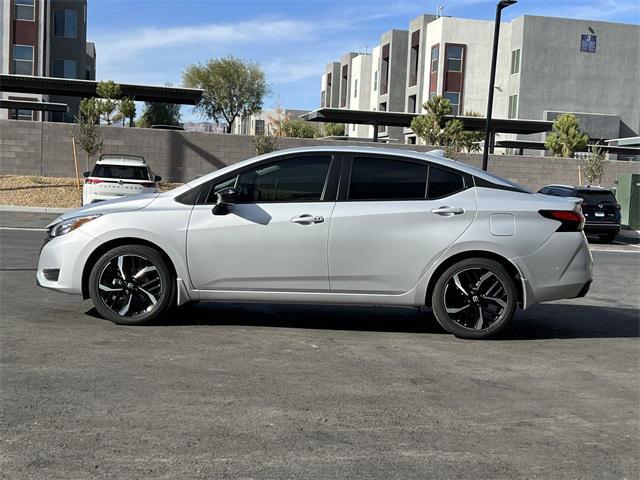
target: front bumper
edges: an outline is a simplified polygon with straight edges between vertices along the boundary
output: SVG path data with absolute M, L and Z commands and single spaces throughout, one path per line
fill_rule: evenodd
M 43 246 L 40 252 L 36 277 L 36 284 L 41 287 L 71 294 L 82 294 L 82 269 L 92 249 L 92 243 L 96 240 L 81 229 L 77 229 L 65 235 L 49 239 Z M 51 273 L 56 272 L 57 276 Z

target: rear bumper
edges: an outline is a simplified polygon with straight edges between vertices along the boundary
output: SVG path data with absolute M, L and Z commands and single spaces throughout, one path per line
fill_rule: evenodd
M 618 223 L 594 223 L 589 222 L 585 224 L 584 229 L 587 234 L 610 233 L 619 232 L 622 226 Z
M 593 278 L 593 259 L 585 235 L 581 232 L 557 232 L 552 235 L 549 240 L 531 255 L 510 259 L 515 263 L 522 273 L 524 278 L 525 293 L 524 308 L 537 303 L 561 299 L 570 299 L 586 295 Z

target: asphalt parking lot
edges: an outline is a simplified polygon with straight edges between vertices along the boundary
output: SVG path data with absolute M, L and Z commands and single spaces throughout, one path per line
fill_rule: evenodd
M 344 478 L 391 479 L 458 478 L 481 479 L 552 478 L 636 479 L 640 477 L 640 248 L 637 237 L 626 233 L 616 245 L 593 244 L 596 280 L 588 297 L 535 306 L 524 312 L 499 337 L 488 341 L 464 341 L 443 333 L 431 315 L 407 309 L 229 304 L 194 305 L 181 309 L 165 324 L 147 327 L 121 327 L 96 317 L 90 302 L 34 286 L 37 257 L 49 215 L 0 213 L 0 443 L 0 470 L 4 479 L 98 478 Z

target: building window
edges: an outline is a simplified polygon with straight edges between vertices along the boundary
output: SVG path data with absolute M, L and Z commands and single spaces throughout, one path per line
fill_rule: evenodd
M 458 92 L 445 92 L 444 97 L 445 98 L 449 100 L 451 104 L 452 110 L 451 114 L 454 115 L 459 115 L 460 99 L 460 93 Z
M 447 46 L 447 72 L 462 72 L 463 52 L 463 46 Z
M 357 98 L 358 94 L 358 79 L 354 79 L 354 98 Z
M 517 49 L 512 51 L 511 62 L 511 68 L 510 73 L 512 74 L 516 74 L 520 72 L 520 55 L 521 49 Z
M 340 94 L 340 107 L 345 107 L 347 104 L 348 79 L 348 65 L 344 65 L 342 68 L 341 84 L 340 85 L 341 89 Z
M 53 77 L 62 78 L 76 78 L 76 61 L 71 60 L 59 59 L 54 59 L 53 64 L 53 71 L 52 73 Z
M 34 47 L 27 45 L 13 45 L 13 73 L 21 75 L 33 75 L 33 63 Z
M 431 56 L 431 72 L 433 73 L 437 73 L 438 71 L 439 55 L 439 45 L 435 45 L 432 49 Z
M 59 37 L 72 38 L 77 38 L 77 10 L 71 9 L 67 9 L 63 10 L 54 10 L 54 35 Z
M 517 118 L 517 106 L 518 96 L 519 95 L 516 94 L 509 96 L 508 109 L 508 118 Z
M 11 112 L 11 119 L 18 120 L 26 120 L 31 121 L 33 118 L 33 113 L 31 110 L 23 109 L 12 109 Z
M 15 20 L 31 21 L 35 21 L 35 0 L 15 0 Z
M 429 88 L 429 96 L 431 97 L 436 94 L 437 88 L 438 73 L 439 59 L 439 45 L 434 45 L 431 50 L 431 58 Z
M 263 135 L 265 132 L 265 121 L 260 119 L 256 120 L 255 121 L 255 135 Z
M 416 107 L 417 97 L 416 95 L 412 95 L 408 97 L 408 102 L 407 109 L 408 113 L 416 113 Z
M 374 71 L 374 75 L 373 90 L 376 91 L 377 91 L 378 81 L 378 70 Z
M 378 111 L 385 112 L 387 109 L 387 103 L 385 102 L 381 103 L 379 105 Z M 378 128 L 378 132 L 381 133 L 385 133 L 387 129 L 386 126 L 387 125 L 380 125 Z
M 326 100 L 326 105 L 322 105 L 324 106 L 331 107 L 332 91 L 331 92 L 332 86 L 332 73 L 328 73 L 327 75 Z
M 390 54 L 390 44 L 387 44 L 382 47 L 381 64 L 380 92 L 381 96 L 388 93 L 389 74 Z
M 420 46 L 419 48 L 420 38 L 420 30 L 416 30 L 411 35 L 411 42 L 409 74 L 409 87 L 417 85 L 419 61 L 419 54 Z

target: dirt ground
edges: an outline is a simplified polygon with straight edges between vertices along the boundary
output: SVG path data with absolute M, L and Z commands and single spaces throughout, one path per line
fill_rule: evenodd
M 10 176 L 2 175 L 0 179 L 0 205 L 64 208 L 73 208 L 81 206 L 82 190 L 82 178 L 78 190 L 76 180 L 72 177 L 50 177 L 28 176 Z M 161 191 L 166 191 L 181 185 L 177 183 L 161 183 Z

